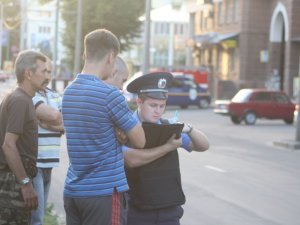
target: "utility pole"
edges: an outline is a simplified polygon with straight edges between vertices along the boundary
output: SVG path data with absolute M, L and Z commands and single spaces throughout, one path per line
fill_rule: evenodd
M 169 40 L 168 53 L 168 67 L 171 69 L 173 67 L 174 61 L 174 36 L 175 36 L 174 32 L 175 22 L 171 22 L 170 24 L 169 31 L 169 38 L 168 42 Z
M 1 12 L 0 21 L 0 71 L 2 67 L 2 45 L 3 29 L 3 22 L 4 18 L 3 13 L 3 7 L 4 7 L 2 3 L 0 3 L 0 14 Z
M 298 110 L 297 119 L 296 134 L 296 142 L 300 142 L 300 114 L 299 110 L 300 104 L 300 54 L 299 56 L 299 62 L 298 77 Z
M 73 74 L 75 75 L 80 72 L 79 69 L 80 71 L 81 62 L 80 64 L 81 48 L 81 41 L 82 23 L 82 0 L 77 0 L 77 12 L 76 29 L 75 47 L 75 54 L 74 65 Z
M 55 79 L 57 76 L 57 66 L 58 50 L 58 43 L 59 21 L 60 2 L 60 0 L 56 0 L 56 6 L 55 23 L 55 29 L 54 42 L 54 46 L 53 63 L 53 73 Z
M 19 51 L 21 51 L 25 49 L 26 47 L 25 42 L 27 34 L 27 4 L 27 0 L 20 0 L 21 6 L 21 19 L 20 36 L 20 44 Z
M 142 69 L 142 73 L 145 74 L 149 72 L 150 62 L 150 38 L 151 32 L 150 34 L 151 28 L 150 29 L 151 23 L 151 0 L 144 0 L 146 1 L 145 4 L 145 30 L 144 35 L 145 33 L 144 40 L 144 47 Z

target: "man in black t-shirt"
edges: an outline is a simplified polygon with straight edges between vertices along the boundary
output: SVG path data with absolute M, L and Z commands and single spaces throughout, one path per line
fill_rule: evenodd
M 0 224 L 20 224 L 24 225 L 30 223 L 30 211 L 38 206 L 37 196 L 34 190 L 31 179 L 35 174 L 36 164 L 38 135 L 37 124 L 37 120 L 34 107 L 32 102 L 32 98 L 36 91 L 43 89 L 46 81 L 46 57 L 41 53 L 31 50 L 27 50 L 19 53 L 15 63 L 15 70 L 18 86 L 14 91 L 5 97 L 0 106 Z

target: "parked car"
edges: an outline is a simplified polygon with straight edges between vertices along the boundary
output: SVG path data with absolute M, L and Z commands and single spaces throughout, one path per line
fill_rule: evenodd
M 284 93 L 280 91 L 274 91 L 262 89 L 242 89 L 229 101 L 224 101 L 216 100 L 215 105 L 214 112 L 218 114 L 226 115 L 230 116 L 232 122 L 236 124 L 240 124 L 244 120 L 246 124 L 251 125 L 255 124 L 257 118 L 276 119 L 280 119 L 284 120 L 288 124 L 293 124 L 294 118 L 295 104 L 291 102 L 288 96 Z
M 210 94 L 207 91 L 207 87 L 202 87 L 193 80 L 193 78 L 183 75 L 175 75 L 172 84 L 169 85 L 168 90 L 168 95 L 167 106 L 179 106 L 182 108 L 186 108 L 191 105 L 195 105 L 201 108 L 208 108 L 210 104 L 211 100 Z M 130 93 L 123 89 L 123 94 L 131 108 L 135 104 L 136 94 Z M 125 83 L 125 89 L 128 82 Z
M 193 78 L 183 75 L 174 75 L 173 83 L 169 86 L 168 91 L 169 91 L 168 96 L 167 105 L 174 105 L 179 106 L 182 108 L 186 108 L 191 105 L 194 105 L 199 107 L 200 108 L 208 108 L 210 104 L 211 100 L 211 98 L 210 94 L 207 90 L 207 87 L 203 87 L 195 82 Z

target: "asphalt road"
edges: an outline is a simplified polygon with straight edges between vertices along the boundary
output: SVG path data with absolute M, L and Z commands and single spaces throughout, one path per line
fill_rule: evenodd
M 300 206 L 300 151 L 276 147 L 271 144 L 275 140 L 284 140 L 293 139 L 295 135 L 295 125 L 287 125 L 282 121 L 259 120 L 255 126 L 233 125 L 229 118 L 214 114 L 211 109 L 201 110 L 194 108 L 183 110 L 175 108 L 168 108 L 165 117 L 171 117 L 175 110 L 179 110 L 180 120 L 190 123 L 205 132 L 210 140 L 211 146 L 208 151 L 201 153 L 188 153 L 181 149 L 180 154 L 182 181 L 187 200 L 184 206 L 185 213 L 181 221 L 182 225 L 266 225 L 296 225 L 300 220 L 299 210 Z M 65 145 L 65 139 L 63 139 L 62 163 L 54 171 L 49 201 L 53 203 L 56 211 L 64 221 L 62 194 L 63 184 L 67 166 L 67 155 Z

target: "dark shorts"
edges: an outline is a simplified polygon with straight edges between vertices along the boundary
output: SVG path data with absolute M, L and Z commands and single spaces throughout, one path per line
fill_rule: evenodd
M 76 198 L 64 197 L 64 206 L 66 213 L 66 225 L 79 225 L 83 224 L 88 225 L 126 225 L 127 219 L 128 204 L 126 199 L 124 193 L 120 193 L 114 192 L 112 196 L 106 196 L 87 198 Z
M 129 205 L 127 224 L 128 225 L 180 225 L 180 220 L 183 215 L 183 208 L 180 206 L 176 206 L 159 209 L 151 210 L 141 210 L 133 206 Z
M 8 225 L 12 224 L 17 225 L 24 225 L 29 224 L 31 219 L 30 216 L 30 212 L 25 208 L 23 199 L 20 190 L 20 185 L 16 181 L 14 174 L 12 172 L 0 171 L 0 225 Z

